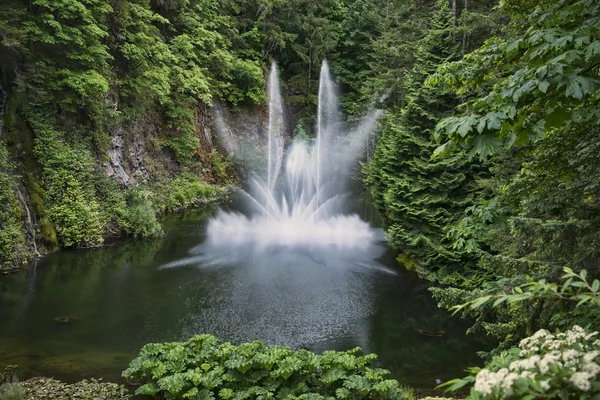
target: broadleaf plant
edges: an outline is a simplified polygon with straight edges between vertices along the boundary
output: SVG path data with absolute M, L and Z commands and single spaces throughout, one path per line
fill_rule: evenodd
M 295 351 L 283 346 L 265 346 L 260 340 L 235 346 L 228 342 L 220 343 L 213 335 L 198 335 L 185 342 L 153 343 L 145 345 L 123 373 L 124 377 L 142 384 L 135 393 L 170 399 L 219 399 L 230 400 L 275 398 L 286 399 L 331 399 L 335 398 L 352 399 L 381 399 L 398 400 L 411 398 L 411 393 L 402 389 L 396 380 L 383 379 L 390 372 L 372 366 L 375 355 L 359 355 L 360 347 L 340 352 L 327 350 L 321 356 L 304 349 Z

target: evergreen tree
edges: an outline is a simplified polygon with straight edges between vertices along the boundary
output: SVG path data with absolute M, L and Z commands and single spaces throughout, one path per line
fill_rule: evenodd
M 438 280 L 446 273 L 459 270 L 465 265 L 473 264 L 473 258 L 464 251 L 453 249 L 447 233 L 465 208 L 472 203 L 474 194 L 473 182 L 480 169 L 478 165 L 470 163 L 464 154 L 457 154 L 450 158 L 431 160 L 431 156 L 436 146 L 431 138 L 438 120 L 452 111 L 457 102 L 456 98 L 438 93 L 424 85 L 426 78 L 435 71 L 440 64 L 460 57 L 460 50 L 453 31 L 453 16 L 447 0 L 439 0 L 434 3 L 433 13 L 423 37 L 417 44 L 414 56 L 415 62 L 404 83 L 406 93 L 406 104 L 398 112 L 390 112 L 381 125 L 382 130 L 373 160 L 368 169 L 368 181 L 371 185 L 375 204 L 381 210 L 385 220 L 390 243 L 402 252 L 399 258 L 408 268 L 416 268 L 423 273 L 438 270 Z

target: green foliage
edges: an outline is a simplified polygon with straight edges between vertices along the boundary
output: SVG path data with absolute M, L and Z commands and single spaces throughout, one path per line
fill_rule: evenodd
M 110 61 L 112 57 L 104 41 L 108 34 L 106 23 L 107 15 L 113 11 L 106 0 L 94 0 L 83 2 L 76 0 L 61 0 L 57 1 L 35 0 L 30 5 L 22 25 L 28 44 L 26 75 L 21 77 L 23 86 L 32 88 L 36 93 L 35 102 L 49 104 L 55 101 L 62 110 L 76 114 L 85 109 L 84 114 L 98 122 L 104 107 L 104 98 L 108 92 L 109 86 L 108 74 Z
M 66 247 L 79 246 L 95 246 L 103 243 L 103 234 L 109 219 L 103 212 L 101 205 L 95 197 L 96 193 L 94 183 L 98 181 L 93 157 L 89 150 L 81 143 L 72 144 L 66 141 L 63 133 L 55 129 L 48 121 L 44 121 L 44 116 L 34 115 L 33 111 L 28 120 L 36 136 L 34 153 L 42 169 L 42 184 L 46 198 L 46 216 L 52 221 L 62 245 Z
M 188 208 L 193 205 L 210 203 L 214 201 L 223 194 L 224 189 L 220 187 L 208 184 L 200 180 L 194 175 L 190 173 L 183 173 L 173 180 L 171 189 L 167 203 L 167 210 L 172 211 Z
M 122 229 L 128 234 L 134 237 L 143 237 L 141 238 L 160 236 L 163 232 L 160 224 L 157 219 L 157 212 L 153 200 L 154 194 L 149 190 L 141 186 L 134 186 L 125 193 L 125 200 L 126 206 L 119 221 Z
M 438 1 L 418 43 L 412 44 L 414 63 L 403 79 L 404 100 L 402 108 L 390 110 L 380 124 L 381 130 L 373 160 L 367 169 L 367 183 L 371 185 L 374 202 L 384 218 L 390 243 L 402 252 L 401 259 L 408 260 L 409 267 L 416 269 L 424 275 L 437 270 L 436 279 L 444 281 L 443 277 L 475 264 L 475 258 L 462 248 L 453 248 L 446 234 L 456 223 L 465 207 L 473 203 L 479 191 L 475 181 L 483 172 L 480 165 L 468 161 L 464 154 L 456 154 L 451 158 L 431 160 L 431 155 L 436 147 L 431 138 L 437 120 L 452 110 L 457 101 L 454 97 L 445 95 L 422 85 L 428 76 L 436 71 L 438 65 L 459 56 L 459 48 L 452 23 L 453 17 L 449 4 L 444 1 Z
M 184 162 L 191 160 L 196 153 L 198 148 L 199 143 L 199 139 L 195 136 L 190 125 L 190 127 L 177 135 L 169 139 L 166 144 L 169 147 L 175 152 L 177 159 Z M 184 115 L 189 113 L 191 115 L 190 111 L 186 109 L 181 109 Z
M 600 355 L 600 342 L 597 331 L 588 333 L 581 327 L 576 326 L 563 333 L 552 334 L 545 330 L 540 330 L 533 335 L 521 341 L 518 348 L 513 348 L 496 356 L 483 368 L 469 368 L 470 376 L 448 382 L 442 386 L 449 386 L 449 390 L 455 390 L 470 384 L 474 384 L 467 399 L 477 400 L 492 399 L 543 399 L 554 398 L 567 399 L 571 398 L 584 399 L 595 399 L 600 392 L 600 369 L 597 360 Z
M 152 6 L 148 0 L 127 1 L 115 2 L 115 17 L 121 23 L 117 26 L 120 36 L 114 48 L 123 70 L 122 80 L 124 84 L 123 93 L 126 106 L 139 111 L 140 104 L 147 104 L 149 99 L 155 99 L 172 130 L 166 143 L 176 154 L 180 161 L 189 161 L 196 153 L 199 141 L 194 134 L 194 114 L 190 107 L 200 101 L 210 105 L 214 96 L 233 104 L 247 101 L 260 102 L 264 100 L 264 76 L 260 65 L 256 59 L 238 55 L 232 47 L 231 39 L 237 33 L 230 17 L 222 14 L 216 0 L 202 0 L 184 3 L 177 9 L 162 9 Z
M 534 5 L 521 1 L 504 2 L 500 10 L 511 19 L 502 36 L 495 37 L 459 62 L 442 65 L 428 83 L 460 94 L 476 96 L 458 108 L 462 115 L 448 118 L 437 124 L 436 137 L 451 139 L 437 149 L 437 156 L 443 156 L 460 147 L 468 149 L 471 157 L 490 158 L 491 178 L 477 181 L 482 194 L 477 204 L 467 208 L 465 216 L 447 233 L 454 247 L 470 252 L 479 259 L 476 272 L 462 282 L 455 282 L 452 288 L 434 289 L 434 295 L 444 307 L 450 307 L 485 296 L 493 298 L 500 292 L 508 293 L 531 279 L 557 286 L 563 267 L 577 272 L 588 269 L 592 280 L 598 277 L 599 246 L 598 184 L 600 173 L 596 149 L 600 146 L 596 116 L 598 109 L 598 55 L 593 51 L 600 29 L 597 16 L 600 11 L 595 3 L 583 1 L 564 2 L 548 0 Z M 504 340 L 503 347 L 509 346 L 540 328 L 578 323 L 598 327 L 597 312 L 542 296 L 500 307 L 481 307 L 467 312 L 477 320 L 474 329 L 481 329 Z
M 216 178 L 217 182 L 224 183 L 230 183 L 232 179 L 232 171 L 233 165 L 230 158 L 224 157 L 217 149 L 213 149 L 209 155 L 210 156 L 211 168 L 213 176 Z
M 275 346 L 266 346 L 257 341 L 236 346 L 229 343 L 219 343 L 218 339 L 210 335 L 200 335 L 182 343 L 147 344 L 142 349 L 138 357 L 131 362 L 129 368 L 122 373 L 125 378 L 137 380 L 144 384 L 136 390 L 136 394 L 160 395 L 167 399 L 193 398 L 220 399 L 248 399 L 271 398 L 312 399 L 339 398 L 344 399 L 361 399 L 366 397 L 376 399 L 408 399 L 408 395 L 400 389 L 397 381 L 383 379 L 388 371 L 371 367 L 375 355 L 357 356 L 359 348 L 344 352 L 326 351 L 320 356 L 306 350 L 292 351 L 289 347 Z
M 293 137 L 294 141 L 299 140 L 297 141 L 302 141 L 306 143 L 310 143 L 312 139 L 306 132 L 302 124 L 299 124 L 295 127 Z
M 0 400 L 26 400 L 25 392 L 22 387 L 17 383 L 8 382 L 0 385 Z
M 60 400 L 77 398 L 83 400 L 95 400 L 99 399 L 112 400 L 125 400 L 131 398 L 129 392 L 123 385 L 119 385 L 114 383 L 102 382 L 93 378 L 90 381 L 84 380 L 75 383 L 69 384 L 50 378 L 43 378 L 32 380 L 21 383 L 20 386 L 24 394 L 24 399 L 37 399 L 41 400 L 56 399 Z
M 439 140 L 446 135 L 452 142 L 452 147 L 462 143 L 473 149 L 471 154 L 485 158 L 499 150 L 501 144 L 522 146 L 555 131 L 569 131 L 574 128 L 573 124 L 596 124 L 598 112 L 598 66 L 600 62 L 600 23 L 598 18 L 600 10 L 593 0 L 565 1 L 549 0 L 539 3 L 529 14 L 512 14 L 512 23 L 505 29 L 510 35 L 504 38 L 494 37 L 483 46 L 459 62 L 442 66 L 438 74 L 430 79 L 429 84 L 442 84 L 463 93 L 481 89 L 487 96 L 471 100 L 461 106 L 464 113 L 461 117 L 451 117 L 439 122 L 436 135 Z
M 21 223 L 21 210 L 15 195 L 16 183 L 13 177 L 13 165 L 9 161 L 9 157 L 5 142 L 0 140 L 0 226 L 3 226 L 0 230 L 0 268 L 5 264 L 22 263 L 27 257 Z
M 529 303 L 536 302 L 546 302 L 546 307 L 550 307 L 550 303 L 573 303 L 562 307 L 564 311 L 555 313 L 550 317 L 549 325 L 564 329 L 576 323 L 582 323 L 594 329 L 600 328 L 600 280 L 594 279 L 589 283 L 587 271 L 583 270 L 577 274 L 567 267 L 564 271 L 561 284 L 548 282 L 544 279 L 535 282 L 531 277 L 526 277 L 527 283 L 512 287 L 506 287 L 503 291 L 478 297 L 476 292 L 473 299 L 465 303 L 451 307 L 455 314 L 461 311 L 469 313 L 485 306 L 498 308 L 505 304 L 509 309 L 513 303 L 525 302 Z

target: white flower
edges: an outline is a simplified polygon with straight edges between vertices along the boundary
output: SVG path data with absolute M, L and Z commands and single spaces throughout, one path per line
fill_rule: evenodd
M 545 381 L 540 381 L 540 384 L 543 390 L 546 391 L 550 390 L 550 385 L 549 380 L 543 380 Z
M 584 329 L 579 326 L 574 326 L 569 330 L 562 333 L 552 334 L 544 330 L 540 330 L 530 337 L 524 339 L 519 343 L 520 351 L 520 358 L 510 363 L 507 368 L 502 368 L 495 372 L 486 369 L 480 370 L 476 377 L 475 390 L 485 397 L 494 393 L 504 398 L 514 395 L 515 382 L 519 379 L 537 380 L 543 391 L 548 392 L 553 388 L 552 380 L 541 374 L 549 374 L 551 369 L 560 369 L 561 376 L 567 373 L 569 383 L 577 390 L 586 392 L 591 390 L 591 383 L 600 378 L 600 365 L 597 361 L 600 357 L 600 340 L 598 331 L 587 334 Z
M 513 387 L 514 382 L 520 377 L 519 375 L 513 372 L 514 373 L 509 373 L 502 378 L 501 383 L 501 388 L 503 389 L 505 396 L 509 396 L 512 394 L 513 390 L 512 385 Z
M 561 353 L 553 351 L 553 352 L 549 353 L 545 355 L 544 356 L 538 364 L 541 373 L 546 374 L 549 370 L 549 368 L 550 364 L 554 364 L 555 363 L 561 365 L 559 361 Z
M 476 391 L 484 395 L 489 395 L 493 393 L 494 388 L 501 388 L 505 396 L 508 396 L 513 393 L 513 385 L 516 380 L 520 378 L 519 374 L 510 371 L 506 368 L 503 368 L 495 372 L 484 369 L 480 370 L 476 376 L 474 388 Z
M 531 369 L 536 367 L 536 365 L 540 360 L 540 356 L 536 355 L 533 356 L 526 359 L 520 360 L 518 360 L 513 362 L 508 366 L 511 371 L 523 369 L 526 370 Z
M 572 349 L 568 349 L 562 353 L 562 359 L 566 362 L 576 358 L 579 353 L 576 350 Z
M 552 350 L 552 351 L 560 349 L 563 343 L 561 340 L 549 340 L 542 344 L 542 348 L 545 349 Z
M 585 330 L 581 327 L 578 325 L 574 325 L 570 330 L 571 332 L 576 333 L 585 333 Z
M 477 373 L 474 388 L 476 391 L 484 395 L 489 395 L 492 393 L 495 381 L 494 373 L 486 369 L 482 369 Z
M 588 340 L 592 338 L 594 336 L 598 335 L 599 332 L 595 331 L 593 332 L 592 332 L 585 336 L 585 339 Z
M 597 357 L 600 355 L 600 351 L 595 350 L 597 351 L 592 351 L 585 354 L 583 358 L 584 360 L 584 362 L 591 362 Z
M 589 391 L 591 387 L 590 380 L 591 376 L 588 373 L 584 372 L 575 372 L 571 377 L 569 380 L 574 386 L 580 390 L 585 391 Z
M 528 371 L 524 371 L 520 373 L 520 375 L 521 377 L 527 379 L 534 379 L 536 376 L 536 374 L 532 372 Z
M 527 350 L 536 351 L 538 350 L 533 350 L 534 345 L 544 341 L 548 336 L 551 336 L 548 331 L 544 330 L 545 329 L 540 329 L 533 335 L 520 341 L 519 346 L 522 350 Z
M 575 343 L 580 339 L 584 339 L 586 336 L 585 330 L 579 326 L 575 324 L 567 333 L 566 341 L 568 345 L 571 345 Z
M 585 362 L 585 360 L 582 368 L 582 372 L 583 371 L 594 377 L 600 373 L 600 367 L 597 363 L 593 362 Z

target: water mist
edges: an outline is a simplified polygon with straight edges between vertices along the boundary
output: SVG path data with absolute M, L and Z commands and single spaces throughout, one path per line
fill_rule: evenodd
M 294 140 L 284 157 L 284 110 L 276 64 L 271 67 L 268 82 L 269 119 L 265 156 L 267 162 L 264 176 L 252 179 L 247 190 L 239 190 L 240 197 L 250 211 L 246 214 L 221 211 L 208 221 L 206 242 L 192 251 L 198 256 L 171 264 L 166 267 L 202 262 L 202 266 L 255 257 L 257 253 L 297 250 L 310 257 L 316 257 L 319 263 L 330 265 L 361 264 L 371 266 L 382 253 L 385 236 L 381 229 L 375 229 L 357 215 L 348 212 L 348 189 L 351 173 L 381 112 L 373 109 L 352 129 L 346 129 L 339 117 L 340 107 L 327 62 L 324 61 L 321 69 L 318 99 L 316 137 L 310 142 Z

